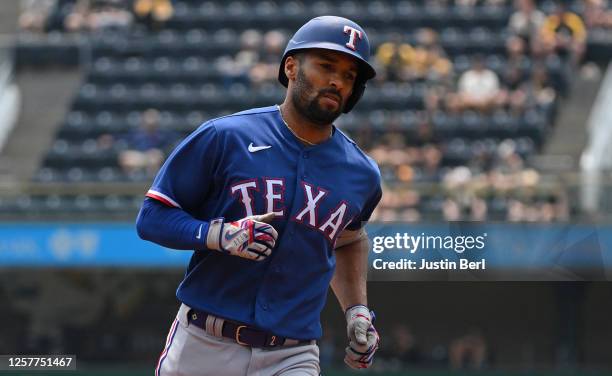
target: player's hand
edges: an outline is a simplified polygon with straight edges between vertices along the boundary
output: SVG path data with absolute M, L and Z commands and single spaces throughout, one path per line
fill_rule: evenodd
M 257 261 L 261 261 L 270 255 L 278 236 L 277 232 L 269 223 L 274 217 L 274 213 L 269 213 L 262 215 L 250 216 L 234 222 L 226 223 L 224 218 L 217 218 L 211 221 L 206 239 L 206 244 L 209 249 L 213 249 L 233 255 Z
M 344 360 L 346 364 L 352 368 L 357 369 L 367 368 L 371 366 L 374 355 L 379 346 L 380 338 L 376 330 L 373 325 L 374 315 L 365 305 L 358 305 L 349 308 L 346 312 L 347 328 L 347 335 L 349 340 L 349 344 L 346 348 L 346 354 Z

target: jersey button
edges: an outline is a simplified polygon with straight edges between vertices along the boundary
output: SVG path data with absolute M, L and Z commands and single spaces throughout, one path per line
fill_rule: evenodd
M 303 158 L 306 159 L 310 158 L 309 157 L 309 156 L 308 152 L 304 152 L 303 154 Z
M 262 305 L 262 309 L 267 311 L 269 307 L 268 304 L 264 303 Z

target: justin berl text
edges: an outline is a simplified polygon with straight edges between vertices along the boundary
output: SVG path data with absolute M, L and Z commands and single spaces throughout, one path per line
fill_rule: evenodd
M 486 270 L 486 261 L 484 258 L 479 261 L 469 261 L 471 260 L 461 258 L 458 262 L 446 259 L 434 261 L 428 261 L 424 259 L 421 260 L 420 264 L 413 260 L 403 259 L 396 261 L 384 261 L 381 259 L 375 259 L 373 262 L 373 268 L 379 270 L 383 269 L 392 270 Z

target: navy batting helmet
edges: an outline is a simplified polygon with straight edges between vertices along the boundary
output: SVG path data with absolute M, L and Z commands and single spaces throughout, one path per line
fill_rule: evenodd
M 366 33 L 358 24 L 346 18 L 334 16 L 320 16 L 309 21 L 305 24 L 293 35 L 284 52 L 280 65 L 278 78 L 283 86 L 288 87 L 288 79 L 284 71 L 284 67 L 286 58 L 297 51 L 316 48 L 336 51 L 344 53 L 356 58 L 359 64 L 359 72 L 353 87 L 353 91 L 344 108 L 344 112 L 348 113 L 362 96 L 366 86 L 366 81 L 374 77 L 376 73 L 373 67 L 369 64 L 370 46 Z

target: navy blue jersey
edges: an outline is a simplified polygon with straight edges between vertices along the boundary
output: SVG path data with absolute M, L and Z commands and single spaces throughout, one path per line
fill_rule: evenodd
M 332 137 L 319 145 L 305 146 L 290 131 L 281 116 L 278 105 L 242 112 L 208 121 L 183 141 L 168 158 L 159 172 L 147 196 L 185 211 L 195 218 L 206 222 L 221 216 L 230 222 L 254 214 L 275 213 L 277 218 L 271 223 L 280 234 L 271 256 L 264 261 L 258 262 L 206 249 L 204 234 L 201 249 L 194 251 L 184 278 L 177 291 L 178 299 L 191 307 L 272 332 L 277 335 L 299 339 L 315 339 L 321 336 L 319 317 L 325 303 L 328 289 L 335 267 L 334 247 L 335 239 L 344 229 L 357 230 L 367 221 L 381 197 L 380 173 L 375 163 L 358 148 L 354 142 L 334 127 Z

